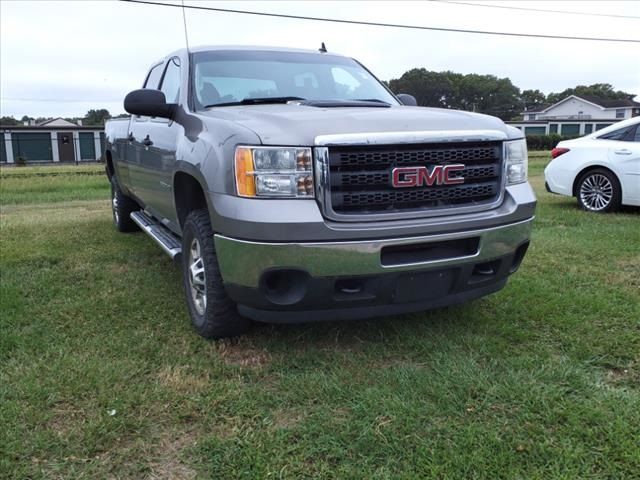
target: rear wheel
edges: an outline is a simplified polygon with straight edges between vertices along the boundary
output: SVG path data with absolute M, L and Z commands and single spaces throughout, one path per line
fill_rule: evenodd
M 140 209 L 140 208 L 136 201 L 125 195 L 120 189 L 117 183 L 115 176 L 111 176 L 111 201 L 113 221 L 117 229 L 121 232 L 132 232 L 140 229 L 130 217 L 131 213 Z
M 209 339 L 214 339 L 237 336 L 247 331 L 250 322 L 238 314 L 236 305 L 228 296 L 224 287 L 218 264 L 215 250 L 214 237 L 207 209 L 200 209 L 190 212 L 186 219 L 183 230 L 182 257 L 183 267 L 183 279 L 187 303 L 193 327 L 199 335 Z
M 621 202 L 621 190 L 619 182 L 613 173 L 605 169 L 594 169 L 582 175 L 578 182 L 576 192 L 578 203 L 584 210 L 595 212 L 610 212 L 618 209 Z

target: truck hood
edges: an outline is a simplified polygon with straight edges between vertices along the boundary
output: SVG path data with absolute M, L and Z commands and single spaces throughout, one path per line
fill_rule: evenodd
M 435 108 L 402 106 L 386 108 L 372 107 L 344 107 L 322 108 L 310 106 L 290 104 L 240 106 L 211 108 L 203 116 L 237 123 L 255 132 L 265 145 L 314 145 L 315 138 L 320 135 L 381 132 L 437 131 L 458 130 L 496 130 L 505 133 L 508 138 L 517 138 L 522 136 L 521 131 L 506 125 L 498 118 L 469 112 Z

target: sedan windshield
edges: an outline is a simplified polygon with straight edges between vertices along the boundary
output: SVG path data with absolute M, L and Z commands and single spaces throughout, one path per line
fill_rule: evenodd
M 278 103 L 290 100 L 313 101 L 330 101 L 338 105 L 345 102 L 362 106 L 371 103 L 398 105 L 397 101 L 378 80 L 353 59 L 334 55 L 299 52 L 257 51 L 232 50 L 199 52 L 193 54 L 193 85 L 196 108 L 201 109 L 209 107 L 245 104 Z

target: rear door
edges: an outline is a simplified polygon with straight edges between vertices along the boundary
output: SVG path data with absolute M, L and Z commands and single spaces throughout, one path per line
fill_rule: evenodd
M 133 131 L 140 161 L 136 166 L 136 174 L 133 180 L 134 187 L 145 204 L 145 208 L 157 218 L 165 223 L 174 217 L 174 207 L 172 183 L 172 174 L 175 169 L 177 140 L 182 127 L 171 120 L 162 118 L 152 117 L 134 124 Z M 174 57 L 166 62 L 158 87 L 165 95 L 167 103 L 179 103 L 181 76 L 180 58 Z
M 612 134 L 608 141 L 608 158 L 615 168 L 620 178 L 623 194 L 623 203 L 630 204 L 628 203 L 636 204 L 640 203 L 640 126 L 637 124 L 626 128 L 626 131 L 617 136 Z

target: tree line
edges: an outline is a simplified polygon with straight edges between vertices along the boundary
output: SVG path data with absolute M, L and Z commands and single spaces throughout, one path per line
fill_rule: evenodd
M 634 94 L 614 89 L 612 85 L 605 83 L 598 83 L 590 85 L 581 85 L 558 92 L 553 92 L 546 95 L 538 89 L 521 90 L 511 82 L 510 78 L 499 78 L 493 75 L 463 74 L 447 71 L 442 72 L 430 71 L 423 68 L 415 68 L 404 73 L 400 78 L 390 80 L 387 84 L 394 93 L 407 93 L 413 95 L 420 106 L 425 106 L 473 111 L 499 117 L 504 120 L 512 120 L 517 118 L 521 112 L 551 105 L 571 95 L 594 96 L 606 99 L 634 99 Z

